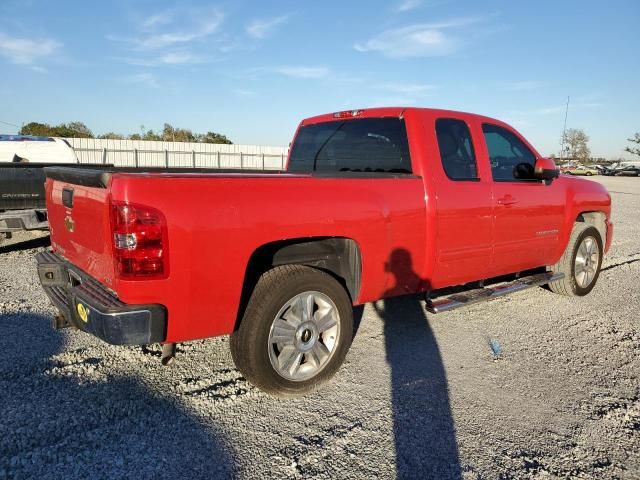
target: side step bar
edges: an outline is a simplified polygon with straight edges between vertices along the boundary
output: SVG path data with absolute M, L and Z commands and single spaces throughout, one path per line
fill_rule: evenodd
M 434 314 L 447 311 L 499 297 L 532 287 L 546 284 L 564 278 L 564 273 L 556 273 L 548 272 L 520 278 L 511 282 L 503 283 L 495 286 L 476 289 L 435 298 L 426 298 L 426 305 L 427 311 Z

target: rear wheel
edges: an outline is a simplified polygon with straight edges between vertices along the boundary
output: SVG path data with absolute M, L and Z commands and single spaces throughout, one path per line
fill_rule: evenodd
M 231 351 L 235 364 L 249 381 L 268 393 L 283 397 L 291 397 L 305 394 L 332 377 L 343 362 L 351 342 L 353 329 L 353 312 L 351 302 L 343 286 L 327 273 L 310 267 L 299 265 L 288 265 L 274 268 L 261 276 L 252 294 L 239 327 L 231 336 Z
M 571 296 L 583 296 L 589 293 L 595 285 L 599 276 L 603 257 L 603 246 L 599 231 L 594 227 L 588 224 L 578 222 L 574 226 L 568 245 L 559 262 L 551 267 L 552 272 L 564 273 L 564 278 L 549 284 L 549 288 L 556 293 Z

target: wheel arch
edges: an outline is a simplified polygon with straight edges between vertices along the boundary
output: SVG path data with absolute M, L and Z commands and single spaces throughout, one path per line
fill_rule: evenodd
M 605 212 L 599 211 L 586 211 L 578 214 L 574 222 L 580 222 L 592 225 L 597 229 L 600 235 L 603 246 L 606 242 L 607 236 L 607 228 L 606 224 L 607 216 Z
M 357 242 L 350 237 L 316 237 L 294 238 L 269 242 L 256 248 L 249 258 L 246 268 L 238 313 L 234 329 L 237 329 L 256 284 L 262 274 L 273 267 L 290 264 L 306 265 L 327 272 L 343 285 L 353 303 L 358 297 L 361 285 L 362 261 L 361 249 Z

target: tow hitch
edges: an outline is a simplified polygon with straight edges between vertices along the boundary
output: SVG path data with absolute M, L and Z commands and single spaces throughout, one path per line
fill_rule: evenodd
M 176 353 L 176 343 L 166 343 L 162 345 L 161 361 L 162 365 L 166 366 L 170 365 L 173 361 L 175 357 Z

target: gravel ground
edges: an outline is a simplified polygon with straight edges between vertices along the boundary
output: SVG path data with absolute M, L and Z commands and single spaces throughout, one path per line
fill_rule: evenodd
M 38 284 L 33 254 L 47 247 L 47 239 L 20 234 L 0 248 L 0 478 L 310 478 L 636 478 L 640 478 L 640 329 L 638 324 L 640 261 L 640 178 L 598 178 L 613 193 L 615 240 L 596 288 L 586 299 L 563 298 L 540 288 L 437 316 L 427 314 L 418 298 L 403 298 L 365 306 L 360 328 L 346 362 L 332 383 L 304 399 L 284 401 L 272 399 L 249 385 L 233 366 L 225 337 L 179 345 L 177 361 L 170 367 L 161 367 L 158 347 L 143 353 L 141 348 L 109 346 L 79 331 L 52 331 L 48 322 L 54 311 Z M 503 354 L 495 361 L 491 347 L 499 344 Z

